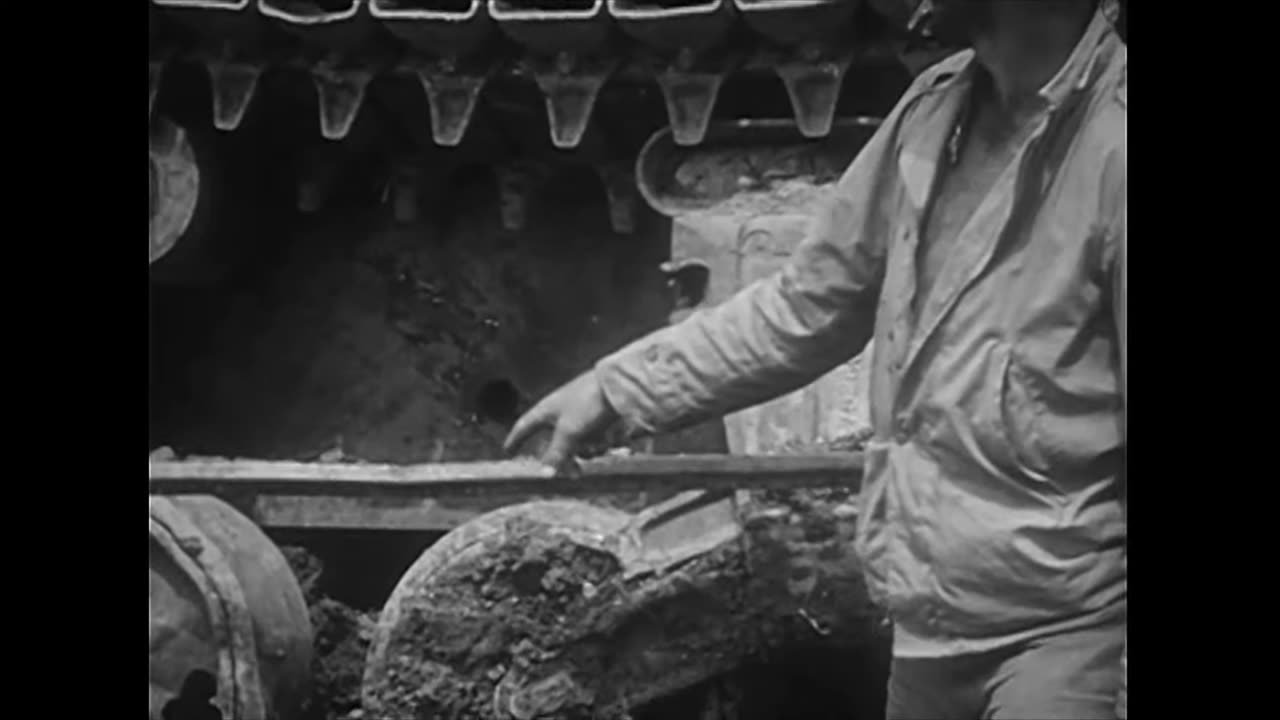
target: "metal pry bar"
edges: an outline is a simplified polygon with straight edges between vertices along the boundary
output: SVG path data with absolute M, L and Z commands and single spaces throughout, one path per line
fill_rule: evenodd
M 837 452 L 811 455 L 761 456 L 706 455 L 611 457 L 581 461 L 574 471 L 558 473 L 534 460 L 408 465 L 314 463 L 249 460 L 198 459 L 150 462 L 150 494 L 208 494 L 224 496 L 264 495 L 377 497 L 466 497 L 512 495 L 596 495 L 633 492 L 746 489 L 859 488 L 864 463 L 861 453 Z

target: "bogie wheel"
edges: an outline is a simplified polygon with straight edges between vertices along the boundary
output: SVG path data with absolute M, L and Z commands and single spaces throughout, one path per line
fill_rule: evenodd
M 169 254 L 187 231 L 195 215 L 201 191 L 200 174 L 194 150 L 186 129 L 162 116 L 152 122 L 149 152 L 150 230 L 149 237 L 149 262 L 153 264 Z
M 205 717 L 215 709 L 227 720 L 299 720 L 311 687 L 312 628 L 302 592 L 282 553 L 258 527 L 227 503 L 209 496 L 151 497 L 150 600 L 150 697 L 152 718 Z
M 537 714 L 512 687 L 523 684 L 522 671 L 538 662 L 555 635 L 554 624 L 591 600 L 595 589 L 620 571 L 617 542 L 631 515 L 577 501 L 539 501 L 503 508 L 469 521 L 426 550 L 404 575 L 383 608 L 367 658 L 363 694 L 366 716 L 392 720 L 427 718 L 517 718 Z M 572 683 L 554 679 L 544 694 L 563 696 L 549 700 L 575 718 Z

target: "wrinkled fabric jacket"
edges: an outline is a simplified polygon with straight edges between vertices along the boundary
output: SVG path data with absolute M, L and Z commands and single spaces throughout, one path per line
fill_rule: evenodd
M 1123 394 L 1126 200 L 1126 48 L 1100 11 L 1061 71 L 1042 91 L 1040 123 L 959 235 L 930 295 L 914 305 L 917 251 L 923 215 L 978 67 L 970 50 L 954 55 L 921 74 L 839 181 L 836 197 L 784 271 L 725 302 L 625 347 L 595 368 L 605 395 L 633 431 L 651 433 L 753 405 L 806 385 L 863 349 L 874 331 L 870 400 L 874 438 L 867 447 L 858 546 L 871 592 L 896 622 L 899 654 L 935 655 L 973 651 L 1031 633 L 1124 616 L 1126 599 Z

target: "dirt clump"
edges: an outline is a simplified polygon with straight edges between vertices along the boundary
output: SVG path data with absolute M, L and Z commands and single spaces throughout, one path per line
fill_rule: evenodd
M 397 651 L 385 673 L 388 682 L 376 693 L 381 717 L 489 718 L 516 678 L 521 686 L 537 685 L 538 707 L 555 709 L 555 718 L 594 718 L 591 696 L 578 692 L 578 687 L 594 680 L 585 677 L 569 683 L 570 678 L 525 678 L 525 674 L 560 654 L 579 638 L 586 624 L 581 621 L 584 612 L 618 589 L 620 566 L 614 556 L 539 533 L 523 544 L 507 544 L 435 577 L 425 603 L 411 608 L 395 629 L 393 642 Z M 529 701 L 525 698 L 506 698 L 513 708 Z
M 315 695 L 312 718 L 316 720 L 352 720 L 363 715 L 360 711 L 360 693 L 366 655 L 374 622 L 374 613 L 364 613 L 325 596 L 311 605 L 311 619 L 316 632 L 315 639 L 316 660 L 314 670 Z
M 290 546 L 282 549 L 303 591 L 308 605 L 313 631 L 313 695 L 304 720 L 356 720 L 365 717 L 359 703 L 366 656 L 377 613 L 359 610 L 330 597 L 319 588 L 324 568 L 320 559 L 304 547 Z

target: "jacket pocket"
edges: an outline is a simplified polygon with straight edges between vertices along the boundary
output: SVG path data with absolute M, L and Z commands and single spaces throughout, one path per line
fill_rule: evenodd
M 1015 349 L 1011 346 L 1007 352 L 1001 386 L 1000 406 L 1005 433 L 1015 459 L 1023 474 L 1053 488 L 1049 475 L 1051 468 L 1042 449 L 1037 443 L 1037 421 L 1042 409 L 1030 389 L 1029 376 Z
M 1002 391 L 1002 412 L 1010 443 L 1023 474 L 1063 495 L 1075 487 L 1110 474 L 1112 464 L 1104 461 L 1109 454 L 1121 447 L 1118 382 L 1102 368 L 1075 368 L 1072 375 L 1058 377 L 1052 371 L 1038 367 L 1018 352 L 1015 345 L 1011 350 Z
M 1039 496 L 1062 497 L 1062 490 L 1049 475 L 1050 467 L 1036 441 L 1039 410 L 1014 347 L 1008 343 L 999 343 L 990 359 L 984 387 L 977 393 L 976 400 L 978 404 L 973 410 L 976 421 L 976 442 L 991 472 L 1022 492 L 1029 491 Z

